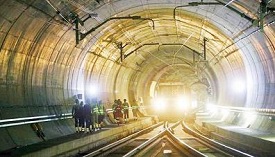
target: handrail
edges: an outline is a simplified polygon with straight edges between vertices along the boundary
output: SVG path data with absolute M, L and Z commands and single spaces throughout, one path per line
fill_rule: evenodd
M 109 108 L 111 109 L 106 109 L 107 114 L 108 113 L 112 113 L 113 111 L 113 109 Z M 144 109 L 148 108 L 145 106 L 137 106 L 137 108 Z M 129 110 L 132 110 L 133 108 L 134 107 L 129 107 Z
M 0 128 L 15 126 L 23 125 L 28 124 L 43 122 L 59 120 L 64 119 L 68 119 L 72 118 L 72 113 L 60 113 L 62 114 L 45 115 L 29 117 L 24 117 L 16 118 L 6 119 L 0 120 Z M 107 114 L 108 113 L 112 113 L 113 111 L 113 109 L 106 109 Z M 145 106 L 138 106 L 138 108 L 145 108 Z M 133 109 L 131 108 L 133 107 L 129 107 L 129 110 Z
M 63 119 L 67 119 L 72 118 L 72 114 L 70 113 L 61 113 L 63 114 L 51 115 L 36 116 L 30 117 L 26 117 L 18 118 L 6 119 L 0 120 L 0 128 L 7 127 L 16 126 L 20 125 L 36 123 L 49 121 L 53 121 Z
M 215 108 L 225 109 L 238 112 L 247 112 L 254 113 L 266 116 L 275 116 L 275 109 L 271 109 L 257 108 L 251 108 L 241 107 L 237 107 L 225 106 L 213 105 L 214 109 Z

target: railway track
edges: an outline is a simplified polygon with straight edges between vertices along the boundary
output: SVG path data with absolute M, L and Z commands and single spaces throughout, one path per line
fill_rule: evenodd
M 159 123 L 122 139 L 100 148 L 97 148 L 84 153 L 83 152 L 81 156 L 87 157 L 96 156 L 128 157 L 133 156 L 146 156 L 150 157 L 171 156 L 198 156 L 203 157 L 210 156 L 225 157 L 229 156 L 252 157 L 252 156 L 248 154 L 227 146 L 210 139 L 194 131 L 183 122 L 179 121 L 179 122 L 171 124 L 169 127 L 167 122 Z
M 181 121 L 181 127 L 178 127 L 173 130 L 173 135 L 178 139 L 182 141 L 189 146 L 196 149 L 199 152 L 205 156 L 219 156 L 217 157 L 226 156 L 245 157 L 252 157 L 252 155 L 246 153 L 236 149 L 223 144 L 211 139 L 204 136 L 200 133 L 193 130 L 197 130 L 189 126 L 185 123 Z

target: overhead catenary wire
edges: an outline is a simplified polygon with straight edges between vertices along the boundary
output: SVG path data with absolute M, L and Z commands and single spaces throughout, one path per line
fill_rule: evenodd
M 177 50 L 177 53 L 176 51 L 173 57 L 173 61 L 172 63 L 174 66 L 175 63 L 175 59 L 178 53 L 184 46 L 189 40 L 193 35 L 194 33 L 193 31 L 189 36 L 184 42 L 181 47 Z
M 220 11 L 235 1 L 236 0 L 232 0 L 227 3 L 221 8 L 216 12 L 219 12 Z
M 237 40 L 223 49 L 217 54 L 220 54 L 221 53 L 230 47 L 234 45 L 240 41 L 258 32 L 260 32 L 261 28 L 259 28 L 253 31 L 247 35 L 246 35 L 243 37 Z M 264 27 L 268 26 L 272 24 L 274 24 L 275 20 L 269 23 L 264 25 Z
M 49 0 L 46 0 L 47 3 L 55 10 L 58 15 L 59 13 L 59 17 L 60 15 L 67 23 L 71 24 L 60 12 Z

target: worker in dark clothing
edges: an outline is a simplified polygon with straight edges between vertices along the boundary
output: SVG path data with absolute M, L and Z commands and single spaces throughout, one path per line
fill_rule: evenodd
M 79 110 L 80 120 L 79 119 L 80 129 L 81 127 L 80 131 L 83 132 L 85 131 L 84 120 L 85 116 L 84 115 L 84 104 L 82 100 L 80 103 L 80 108 Z
M 103 111 L 105 111 L 104 104 L 103 106 L 101 99 L 98 103 L 98 125 L 100 126 L 98 126 L 100 130 L 103 126 L 103 120 L 105 116 L 105 112 Z
M 80 124 L 81 111 L 81 107 L 78 99 L 75 99 L 75 103 L 72 109 L 72 115 L 75 120 L 75 126 L 76 132 L 77 132 L 81 131 Z
M 84 121 L 86 128 L 85 132 L 91 132 L 90 126 L 91 124 L 91 114 L 92 116 L 91 111 L 91 106 L 89 100 L 87 100 L 86 103 L 83 108 L 84 120 Z
M 129 104 L 125 98 L 124 101 L 122 105 L 123 107 L 124 117 L 124 121 L 126 124 L 129 118 Z

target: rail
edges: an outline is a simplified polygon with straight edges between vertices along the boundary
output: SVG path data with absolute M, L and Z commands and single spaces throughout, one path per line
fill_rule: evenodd
M 157 134 L 153 137 L 148 140 L 134 149 L 129 152 L 122 157 L 129 157 L 133 156 L 139 152 L 155 141 L 161 137 L 164 136 L 164 135 L 166 131 L 166 129 L 163 130 L 159 133 Z
M 174 142 L 175 142 L 189 152 L 193 155 L 199 157 L 207 157 L 207 156 L 195 149 L 187 144 L 177 137 L 173 135 L 173 131 L 171 129 L 175 126 L 177 126 L 175 125 L 172 127 L 171 127 L 168 129 L 166 130 L 170 133 L 168 134 L 171 138 L 171 140 L 172 138 Z M 177 124 L 181 123 L 179 122 L 177 123 L 176 124 Z
M 85 155 L 82 157 L 86 157 L 95 156 L 101 154 L 103 152 L 105 152 L 114 148 L 134 138 L 145 132 L 149 131 L 147 130 L 152 130 L 152 129 L 157 127 L 163 124 L 163 122 L 161 122 L 152 126 L 137 132 L 131 135 L 117 141 L 101 148 L 95 151 Z
M 172 137 L 172 140 L 176 142 L 184 149 L 188 151 L 190 153 L 195 156 L 202 157 L 206 157 L 206 156 L 195 149 L 189 146 L 183 142 L 179 139 L 172 135 L 174 134 L 171 132 L 172 128 L 174 128 L 180 124 L 180 121 L 176 123 L 173 126 L 169 127 L 167 121 L 164 125 L 165 129 L 158 134 L 151 138 L 147 141 L 137 147 L 123 156 L 124 157 L 128 157 L 136 155 L 138 153 L 142 150 L 147 147 L 152 143 L 157 140 L 161 137 L 168 134 L 168 136 Z
M 244 157 L 253 157 L 252 155 L 245 153 L 241 151 L 225 145 L 223 144 L 208 138 L 194 131 L 190 128 L 183 122 L 181 124 L 184 130 L 188 133 L 204 141 L 209 144 L 214 146 L 224 151 L 229 152 L 231 152 L 229 153 L 235 156 Z

